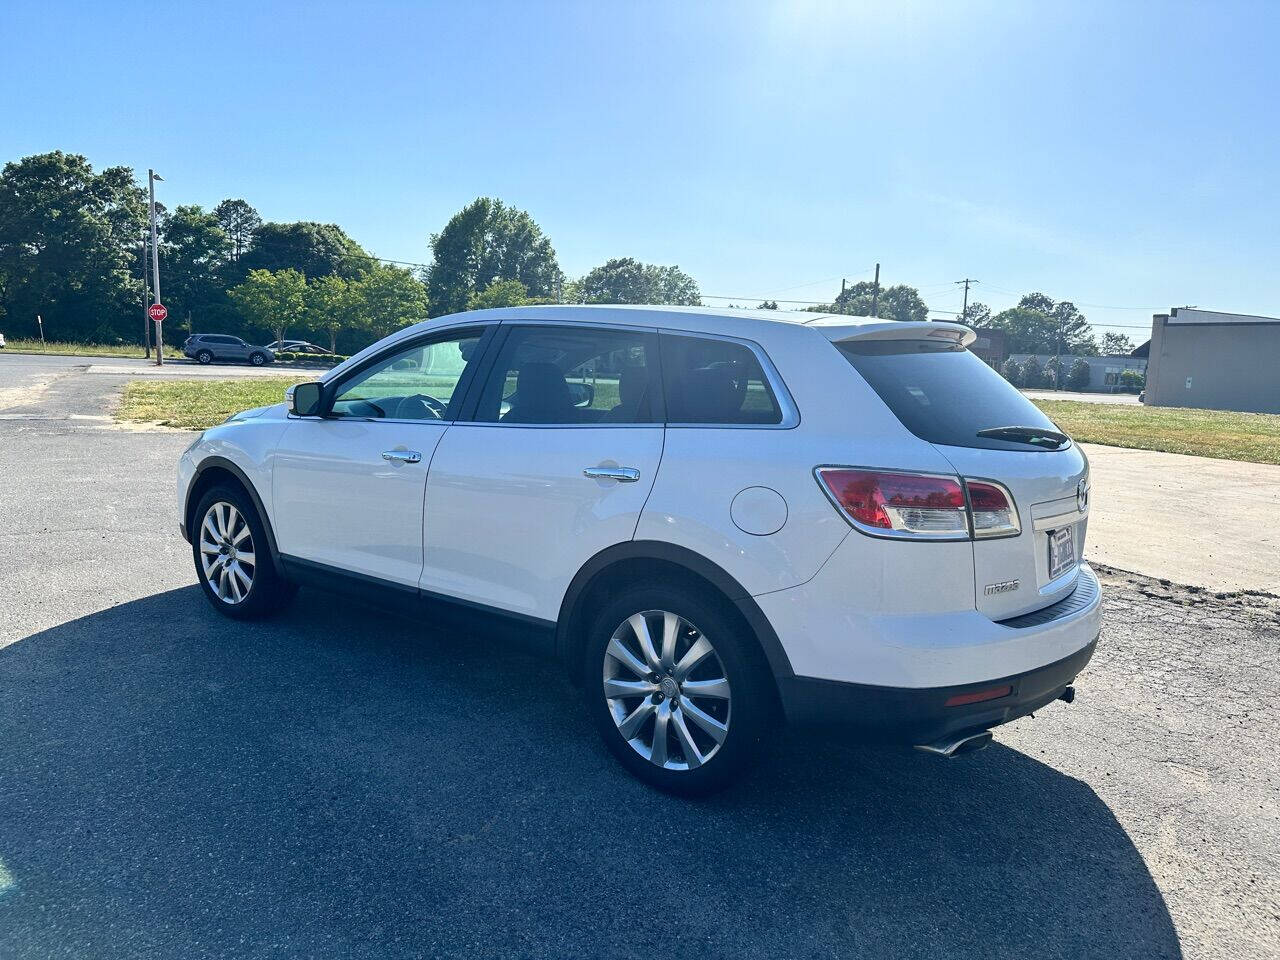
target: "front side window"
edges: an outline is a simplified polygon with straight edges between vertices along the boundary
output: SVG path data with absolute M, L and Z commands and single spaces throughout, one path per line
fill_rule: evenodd
M 473 329 L 442 340 L 410 347 L 380 361 L 345 381 L 338 389 L 329 415 L 336 417 L 411 420 L 454 420 L 462 399 L 459 387 L 469 369 L 479 358 L 479 347 L 482 331 Z
M 755 352 L 744 344 L 711 338 L 662 334 L 662 359 L 667 421 L 673 424 L 777 425 L 783 421 L 782 410 Z
M 504 343 L 484 387 L 475 416 L 476 422 L 555 425 L 595 424 L 606 425 L 661 422 L 653 380 L 654 335 L 647 332 L 564 326 L 513 327 Z

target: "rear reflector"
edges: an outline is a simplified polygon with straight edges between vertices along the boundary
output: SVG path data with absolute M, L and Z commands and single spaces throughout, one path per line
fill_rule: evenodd
M 821 467 L 815 473 L 832 500 L 852 523 L 868 532 L 883 536 L 925 539 L 968 539 L 969 531 L 964 492 L 956 478 L 932 475 L 866 470 L 838 467 Z
M 953 696 L 945 701 L 944 707 L 954 707 L 1003 698 L 1011 693 L 1011 685 L 1005 685 Z

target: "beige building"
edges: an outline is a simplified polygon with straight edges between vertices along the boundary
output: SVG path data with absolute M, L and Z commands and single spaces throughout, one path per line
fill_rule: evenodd
M 1234 314 L 1183 307 L 1153 317 L 1145 400 L 1148 405 L 1203 408 L 1280 414 L 1280 318 Z

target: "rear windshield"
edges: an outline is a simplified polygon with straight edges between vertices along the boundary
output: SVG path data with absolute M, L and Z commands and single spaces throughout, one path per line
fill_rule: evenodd
M 922 340 L 866 340 L 835 344 L 909 431 L 924 440 L 941 445 L 1030 451 L 1043 448 L 1024 443 L 976 436 L 980 430 L 1010 426 L 1056 429 L 1053 423 L 1032 403 L 993 369 L 961 345 Z

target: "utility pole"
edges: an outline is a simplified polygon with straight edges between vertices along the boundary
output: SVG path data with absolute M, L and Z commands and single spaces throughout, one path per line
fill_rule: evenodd
M 157 225 L 154 183 L 158 180 L 164 180 L 149 168 L 150 229 L 153 281 L 154 302 L 158 305 L 161 301 L 158 258 Z M 156 321 L 156 365 L 163 365 L 162 321 Z
M 143 294 L 142 298 L 143 312 L 143 333 L 144 359 L 151 359 L 151 338 L 150 321 L 148 311 L 150 304 L 149 292 L 148 265 L 147 261 L 148 255 L 147 242 L 145 232 L 142 241 L 142 252 Z
M 872 318 L 878 318 L 878 302 L 880 287 L 880 265 L 878 261 L 875 265 L 875 270 L 873 291 Z
M 963 285 L 964 289 L 964 297 L 962 310 L 959 318 L 959 322 L 964 323 L 966 319 L 969 288 L 970 284 L 976 284 L 980 281 L 969 278 L 965 278 L 964 280 L 954 282 L 958 285 Z

